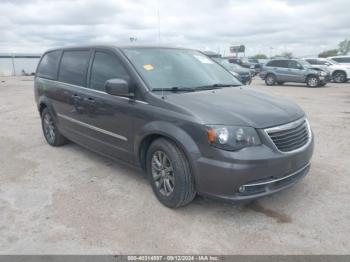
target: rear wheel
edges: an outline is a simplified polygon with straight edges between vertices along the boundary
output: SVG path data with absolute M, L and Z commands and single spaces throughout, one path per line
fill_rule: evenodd
M 68 141 L 65 137 L 61 135 L 56 125 L 53 117 L 48 108 L 45 108 L 42 112 L 41 117 L 42 127 L 43 133 L 45 138 L 48 143 L 49 144 L 53 146 L 61 146 L 67 143 L 68 143 Z
M 265 79 L 265 81 L 266 85 L 271 86 L 275 85 L 276 81 L 276 77 L 272 74 L 268 74 Z
M 346 82 L 347 78 L 346 80 L 346 76 L 345 72 L 339 71 L 337 71 L 333 73 L 333 78 L 334 82 L 338 83 L 342 83 Z
M 149 148 L 147 154 L 147 173 L 151 183 L 153 191 L 160 202 L 166 206 L 172 208 L 183 206 L 191 202 L 194 198 L 196 194 L 194 187 L 194 180 L 186 157 L 182 151 L 172 142 L 163 138 L 161 138 L 154 141 Z
M 320 83 L 320 82 L 318 77 L 313 75 L 312 75 L 308 77 L 306 81 L 308 87 L 313 87 L 311 88 L 318 87 Z

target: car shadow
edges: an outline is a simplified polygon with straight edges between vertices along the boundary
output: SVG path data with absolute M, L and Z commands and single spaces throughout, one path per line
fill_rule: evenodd
M 175 209 L 166 208 L 154 197 L 149 183 L 146 176 L 142 170 L 132 165 L 119 160 L 111 159 L 100 155 L 74 143 L 71 143 L 63 148 L 67 148 L 74 154 L 80 155 L 88 161 L 95 163 L 97 169 L 103 171 L 101 167 L 107 165 L 109 170 L 115 170 L 115 179 L 120 180 L 128 180 L 129 184 L 133 184 L 137 183 L 139 188 L 141 185 L 142 191 L 148 192 L 147 197 L 151 197 L 149 201 L 155 201 L 151 206 L 155 209 L 161 209 L 165 208 L 170 212 L 170 216 L 174 211 L 179 215 L 196 217 L 198 214 L 202 214 L 206 216 L 220 217 L 223 219 L 231 218 L 232 217 L 251 216 L 263 215 L 263 217 L 272 219 L 277 223 L 291 223 L 292 219 L 289 215 L 279 210 L 284 209 L 283 203 L 286 201 L 281 201 L 281 196 L 286 199 L 290 198 L 292 199 L 288 202 L 293 201 L 293 197 L 287 195 L 295 195 L 295 192 L 287 192 L 296 190 L 292 188 L 276 194 L 283 194 L 278 197 L 274 196 L 268 196 L 258 200 L 241 202 L 230 202 L 213 199 L 197 195 L 196 197 L 189 205 Z M 273 206 L 274 208 L 268 207 L 266 206 Z

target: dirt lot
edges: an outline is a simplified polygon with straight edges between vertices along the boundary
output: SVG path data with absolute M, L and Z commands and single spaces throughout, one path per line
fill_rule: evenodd
M 350 228 L 350 84 L 328 84 L 325 88 L 311 89 L 301 85 L 291 85 L 267 87 L 258 78 L 252 83 L 256 88 L 293 99 L 307 112 L 316 138 L 315 152 L 310 173 L 304 180 L 288 190 L 249 204 L 230 204 L 210 200 L 199 197 L 187 207 L 175 210 L 164 207 L 155 198 L 147 181 L 138 170 L 124 164 L 113 162 L 72 143 L 64 147 L 54 148 L 47 145 L 42 135 L 39 116 L 33 98 L 33 78 L 3 78 L 0 83 L 0 254 L 126 254 L 130 253 L 193 254 L 201 253 L 212 254 L 342 254 L 350 252 L 349 232 Z

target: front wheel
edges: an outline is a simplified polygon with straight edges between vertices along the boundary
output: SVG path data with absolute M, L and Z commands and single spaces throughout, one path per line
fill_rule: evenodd
M 320 83 L 319 78 L 316 76 L 312 76 L 314 75 L 310 76 L 309 76 L 306 81 L 308 87 L 318 87 Z
M 174 208 L 186 205 L 192 201 L 196 194 L 194 186 L 194 181 L 187 158 L 181 150 L 172 142 L 166 139 L 161 138 L 154 141 L 148 149 L 146 161 L 147 161 L 147 174 L 150 180 L 154 192 L 158 200 L 167 207 Z
M 336 71 L 333 75 L 333 78 L 334 82 L 338 83 L 342 83 L 346 82 L 346 75 L 345 73 L 340 71 Z

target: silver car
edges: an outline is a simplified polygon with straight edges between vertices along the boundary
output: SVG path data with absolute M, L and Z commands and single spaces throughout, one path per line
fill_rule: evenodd
M 281 85 L 287 82 L 306 83 L 310 87 L 315 87 L 324 86 L 330 79 L 330 73 L 318 68 L 313 68 L 311 64 L 303 60 L 291 59 L 276 59 L 268 62 L 262 69 L 260 73 L 260 77 L 264 80 L 267 85 L 274 85 L 278 84 Z

